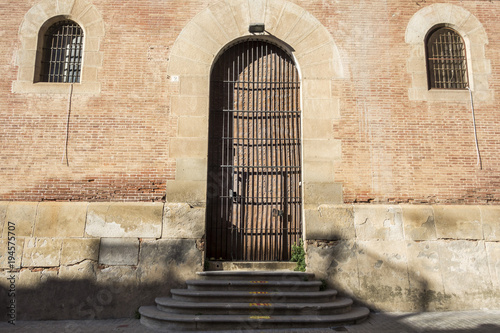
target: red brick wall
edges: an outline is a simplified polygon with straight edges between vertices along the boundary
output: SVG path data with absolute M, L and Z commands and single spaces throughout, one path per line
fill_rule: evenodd
M 213 1 L 161 1 L 157 0 L 115 1 L 92 1 L 103 17 L 106 31 L 101 47 L 104 59 L 99 75 L 102 91 L 98 96 L 72 95 L 68 147 L 68 166 L 64 159 L 69 95 L 54 95 L 11 94 L 12 83 L 17 77 L 15 55 L 20 46 L 18 31 L 25 14 L 36 1 L 0 1 L 1 20 L 0 25 L 0 200 L 16 200 L 157 201 L 165 199 L 166 181 L 175 176 L 175 162 L 169 155 L 169 138 L 176 135 L 176 119 L 170 115 L 170 94 L 174 89 L 166 75 L 169 51 L 184 26 Z M 343 184 L 345 202 L 389 202 L 496 203 L 500 202 L 500 108 L 498 102 L 475 102 L 478 137 L 482 160 L 482 170 L 477 166 L 477 162 L 470 106 L 469 102 L 438 102 L 410 101 L 407 90 L 411 85 L 411 76 L 407 71 L 409 48 L 403 39 L 410 17 L 424 6 L 443 1 L 311 1 L 293 1 L 314 15 L 331 33 L 339 49 L 347 79 L 335 81 L 332 93 L 341 97 L 341 120 L 334 130 L 336 139 L 342 140 L 342 160 L 336 165 L 335 179 Z M 500 68 L 500 1 L 445 1 L 463 7 L 477 17 L 486 30 L 489 40 L 485 52 L 494 73 L 489 78 L 490 89 L 498 91 Z

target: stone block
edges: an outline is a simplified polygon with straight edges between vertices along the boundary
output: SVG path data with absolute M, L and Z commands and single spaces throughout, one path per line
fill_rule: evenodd
M 193 207 L 185 203 L 167 203 L 165 206 L 163 224 L 163 231 L 162 238 L 172 238 L 177 239 L 188 238 L 201 239 L 205 233 L 205 209 L 203 208 Z
M 15 237 L 15 241 L 11 239 L 10 244 L 8 238 L 4 239 L 0 239 L 0 269 L 7 269 L 11 270 L 13 269 L 17 269 L 21 267 L 22 257 L 24 245 L 24 238 Z M 12 256 L 14 257 L 14 263 L 8 258 Z
M 33 231 L 35 222 L 35 218 L 38 204 L 37 202 L 9 202 L 7 207 L 7 211 L 5 217 L 5 223 L 12 222 L 15 226 L 15 233 L 16 237 L 22 237 L 20 236 L 30 237 L 33 235 Z M 7 238 L 8 230 L 4 227 L 2 238 Z
M 357 295 L 359 291 L 358 259 L 357 261 L 358 251 L 355 241 L 344 240 L 331 242 L 318 241 L 308 242 L 306 254 L 307 270 L 315 273 L 315 277 L 318 279 L 326 280 L 329 286 L 339 289 L 339 291 L 353 295 Z
M 6 219 L 7 209 L 9 203 L 7 202 L 0 202 L 0 238 L 6 237 L 8 236 L 8 232 L 6 235 L 3 234 L 3 230 L 4 228 L 8 231 L 8 224 Z
M 356 236 L 358 240 L 371 241 L 379 240 L 390 241 L 403 240 L 403 225 L 402 210 L 400 206 L 384 205 L 354 205 L 354 224 L 356 231 Z
M 429 240 L 434 240 L 437 238 L 434 220 L 434 213 L 432 207 L 427 205 L 401 205 L 402 211 L 405 239 L 418 241 Z
M 103 61 L 103 53 L 101 52 L 92 52 L 86 51 L 84 57 L 85 66 L 92 67 L 102 67 Z
M 304 120 L 309 118 L 318 119 L 338 119 L 340 116 L 340 106 L 338 98 L 318 99 L 314 99 L 304 98 L 303 105 L 303 116 Z
M 228 1 L 226 2 L 231 9 L 231 14 L 234 18 L 239 32 L 238 37 L 248 34 L 248 30 L 249 24 L 255 22 L 250 22 L 250 3 L 245 1 Z
M 266 30 L 270 32 L 271 35 L 276 35 L 276 30 L 278 26 L 281 14 L 288 3 L 282 0 L 276 0 L 274 1 L 268 1 L 265 16 L 265 20 Z
M 294 46 L 298 54 L 312 50 L 317 49 L 321 46 L 333 42 L 332 37 L 328 30 L 320 24 L 313 31 Z
M 206 181 L 207 177 L 207 159 L 201 158 L 177 158 L 176 163 L 176 180 L 192 181 L 190 180 L 199 181 Z
M 459 6 L 456 6 L 450 5 L 451 9 L 449 9 L 450 16 L 449 17 L 449 22 L 454 24 L 455 26 L 459 27 L 468 19 L 471 14 L 470 12 L 463 8 Z
M 318 62 L 301 67 L 301 71 L 303 79 L 327 79 L 335 77 L 339 77 L 342 75 L 342 71 L 336 65 L 336 63 L 331 60 L 326 60 L 322 62 Z
M 333 119 L 329 120 L 325 119 L 316 119 L 304 118 L 302 124 L 303 130 L 303 137 L 310 139 L 316 139 L 333 138 Z M 338 148 L 338 142 L 334 142 L 335 143 L 328 146 Z M 338 155 L 338 150 L 333 153 Z
M 38 39 L 36 35 L 34 36 L 24 36 L 21 41 L 23 50 L 29 50 L 34 51 L 32 50 L 37 50 L 38 44 Z
M 187 279 L 191 279 L 196 278 L 196 271 L 202 271 L 202 252 L 198 249 L 196 240 L 190 239 L 161 239 L 159 240 L 143 240 L 141 243 L 139 257 L 139 264 L 137 272 L 137 276 L 140 283 L 149 285 L 162 284 L 164 288 L 182 287 Z
M 71 14 L 75 17 L 79 17 L 83 14 L 88 10 L 89 10 L 89 7 L 92 6 L 89 2 L 85 1 L 81 1 L 75 0 L 74 3 L 74 4 L 71 9 Z
M 96 21 L 93 23 L 88 25 L 86 28 L 88 36 L 95 37 L 104 37 L 105 33 L 104 23 L 103 25 L 102 21 Z
M 208 71 L 206 76 L 185 76 L 181 77 L 180 82 L 180 93 L 183 95 L 209 96 L 209 82 Z
M 311 206 L 317 207 L 317 205 L 326 204 L 343 204 L 342 193 L 342 183 L 329 183 L 325 182 L 321 183 L 305 182 L 304 180 L 304 204 L 307 209 L 311 209 Z
M 428 80 L 427 73 L 423 72 L 413 72 L 412 75 L 412 81 L 413 87 L 423 89 L 427 89 L 428 85 Z
M 307 181 L 315 183 L 319 183 L 324 182 L 333 183 L 335 179 L 334 166 L 334 161 L 304 161 L 303 163 L 304 177 Z
M 353 209 L 352 205 L 321 205 L 316 209 L 304 209 L 305 223 L 306 239 L 315 240 L 328 240 L 355 239 L 354 218 Z
M 70 14 L 75 1 L 76 0 L 61 0 L 57 2 L 59 14 L 60 13 L 63 14 Z
M 302 8 L 299 7 L 302 12 L 300 17 L 297 22 L 294 26 L 288 27 L 288 32 L 286 36 L 286 41 L 291 45 L 296 45 L 302 42 L 303 40 L 315 35 L 314 33 L 316 29 L 325 29 L 312 14 L 308 12 L 304 12 Z M 322 43 L 317 45 L 323 45 L 325 40 L 321 40 Z
M 96 278 L 97 263 L 89 260 L 85 260 L 81 262 L 75 262 L 68 266 L 60 266 L 59 271 L 59 278 L 65 282 L 72 281 L 80 281 L 85 280 L 89 284 L 95 282 Z
M 341 141 L 327 138 L 328 139 L 309 139 L 303 140 L 303 157 L 304 161 L 325 161 L 340 160 L 342 156 Z
M 85 67 L 85 71 L 83 72 L 82 73 L 82 80 L 86 80 L 87 82 L 91 81 L 95 82 L 97 80 L 98 76 L 98 68 L 96 67 Z
M 251 23 L 263 23 L 265 18 L 266 9 L 267 1 L 265 0 L 257 0 L 249 2 L 249 19 Z
M 491 62 L 489 59 L 475 59 L 472 63 L 472 69 L 474 74 L 490 74 L 492 73 Z
M 35 237 L 84 237 L 85 223 L 88 203 L 84 202 L 43 202 L 38 205 L 36 219 L 34 234 Z
M 172 158 L 206 158 L 208 153 L 208 138 L 202 138 L 176 137 L 170 139 L 170 147 L 169 156 Z
M 206 201 L 206 181 L 182 181 L 176 180 L 174 181 L 167 181 L 167 195 L 166 193 L 167 202 L 174 203 L 188 203 L 192 205 L 200 205 Z
M 87 235 L 98 237 L 148 237 L 159 238 L 161 234 L 163 207 L 162 203 L 105 203 L 90 203 L 88 206 L 87 219 L 85 231 Z
M 206 34 L 203 29 L 193 22 L 190 22 L 182 31 L 179 37 L 184 39 L 196 45 L 200 48 L 206 53 L 216 55 L 220 49 L 221 49 L 222 45 L 218 43 L 208 36 Z M 175 73 L 169 72 L 169 74 L 175 75 Z M 191 94 L 194 95 L 199 95 L 197 94 Z
M 211 10 L 204 10 L 197 15 L 196 20 L 196 25 L 200 27 L 204 32 L 206 34 L 218 44 L 222 46 L 227 44 L 230 40 L 228 36 L 226 35 L 224 27 L 219 25 L 217 20 L 212 14 Z
M 224 27 L 224 31 L 227 36 L 229 40 L 233 40 L 241 36 L 240 35 L 239 28 L 230 8 L 228 4 L 224 1 L 220 1 L 215 3 L 209 7 L 211 13 L 221 27 Z
M 188 58 L 199 63 L 211 64 L 214 59 L 214 55 L 207 53 L 196 45 L 191 42 L 184 39 L 180 38 L 175 43 L 172 49 L 171 54 L 173 56 L 190 57 Z
M 194 75 L 197 73 L 209 72 L 210 64 L 205 63 L 194 60 L 180 56 L 171 55 L 169 59 L 170 59 L 169 71 L 174 75 L 179 75 L 184 78 L 187 75 Z
M 99 51 L 101 38 L 95 37 L 85 37 L 85 51 L 87 52 L 91 52 L 95 53 L 95 52 Z M 99 66 L 102 66 L 102 62 L 101 62 Z
M 480 210 L 478 206 L 452 205 L 446 206 L 441 205 L 437 206 L 433 206 L 435 223 L 438 238 L 455 239 L 483 239 L 483 232 L 481 222 Z
M 99 263 L 106 265 L 138 265 L 139 244 L 139 240 L 136 238 L 101 238 L 100 242 L 99 255 Z
M 303 81 L 302 87 L 304 96 L 308 96 L 308 98 L 320 98 L 331 97 L 331 91 L 332 89 L 331 84 L 331 80 L 321 79 L 308 79 Z
M 488 261 L 489 270 L 491 278 L 492 289 L 494 290 L 497 297 L 500 296 L 500 243 L 496 242 L 485 242 Z
M 481 216 L 483 229 L 484 239 L 487 241 L 500 241 L 500 206 L 480 206 Z
M 82 13 L 79 17 L 79 23 L 80 21 L 83 26 L 88 26 L 95 22 L 99 22 L 102 21 L 101 15 L 100 14 L 98 10 L 92 4 L 89 9 L 82 12 Z
M 416 311 L 444 311 L 448 305 L 449 299 L 445 292 L 442 279 L 439 252 L 439 247 L 436 241 L 422 241 L 420 242 L 408 242 L 407 247 L 409 286 L 410 284 L 409 295 L 409 299 L 414 306 Z
M 99 250 L 100 240 L 97 238 L 72 238 L 68 239 L 62 239 L 61 258 L 61 265 L 71 265 L 87 260 L 97 261 L 99 257 Z
M 359 295 L 365 303 L 381 310 L 414 311 L 414 305 L 407 301 L 410 284 L 408 277 L 408 271 L 406 251 L 406 241 L 386 240 L 384 241 L 357 241 L 358 247 L 358 262 L 360 290 Z
M 439 255 L 441 262 L 441 272 L 444 284 L 444 289 L 451 298 L 448 305 L 447 310 L 457 310 L 467 308 L 476 308 L 489 307 L 485 300 L 487 295 L 492 289 L 492 284 L 487 254 L 484 241 L 477 241 L 455 240 L 453 241 L 444 241 L 439 243 Z
M 179 116 L 183 115 L 190 116 L 208 116 L 208 100 L 209 102 L 208 96 L 172 96 L 171 103 L 171 111 L 173 115 Z
M 207 138 L 208 138 L 208 117 L 198 117 L 190 116 L 188 117 L 179 117 L 178 122 L 178 133 L 179 137 Z
M 22 259 L 22 267 L 55 267 L 60 265 L 61 239 L 45 238 L 28 238 L 25 240 Z
M 92 304 L 94 301 L 99 307 L 96 312 L 96 317 L 101 318 L 116 318 L 125 316 L 131 318 L 135 315 L 135 311 L 141 306 L 145 304 L 152 304 L 144 301 L 145 295 L 154 293 L 150 286 L 144 284 L 140 285 L 137 276 L 137 267 L 133 266 L 110 266 L 103 268 L 99 268 L 96 273 L 96 283 L 95 292 L 88 303 Z
M 487 91 L 489 88 L 488 80 L 489 76 L 488 74 L 484 74 L 474 73 L 474 90 L 477 91 Z

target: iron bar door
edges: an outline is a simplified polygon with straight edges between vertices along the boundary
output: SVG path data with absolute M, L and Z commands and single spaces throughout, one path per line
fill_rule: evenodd
M 214 65 L 211 76 L 209 134 L 206 247 L 208 259 L 251 261 L 285 261 L 290 259 L 291 245 L 299 242 L 302 233 L 301 212 L 301 201 L 300 83 L 298 72 L 290 55 L 278 46 L 265 41 L 249 40 L 232 46 L 221 55 Z

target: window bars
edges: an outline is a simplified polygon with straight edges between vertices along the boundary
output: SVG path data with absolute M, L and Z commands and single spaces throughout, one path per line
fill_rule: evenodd
M 467 89 L 468 85 L 467 62 L 464 42 L 460 35 L 452 29 L 446 27 L 442 27 L 432 32 L 427 41 L 427 57 L 429 89 L 435 88 L 444 89 Z
M 80 26 L 74 22 L 69 20 L 64 20 L 53 24 L 47 31 L 44 37 L 44 42 L 42 62 L 40 82 L 51 82 L 74 83 L 80 82 L 83 45 L 83 32 Z
M 291 246 L 301 238 L 301 193 L 300 188 L 301 174 L 300 151 L 300 83 L 297 70 L 290 56 L 278 46 L 262 41 L 250 40 L 234 45 L 219 58 L 214 66 L 211 79 L 211 90 L 207 203 L 207 257 L 219 260 L 273 261 L 290 260 Z

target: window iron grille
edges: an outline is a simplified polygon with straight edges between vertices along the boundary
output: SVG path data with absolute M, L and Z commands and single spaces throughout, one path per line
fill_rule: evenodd
M 76 83 L 80 82 L 83 45 L 83 32 L 80 26 L 75 22 L 68 20 L 64 20 L 53 24 L 47 31 L 44 37 L 44 46 L 42 52 L 42 67 L 40 81 L 45 82 Z
M 467 89 L 468 83 L 467 63 L 465 45 L 461 36 L 451 28 L 443 27 L 432 32 L 427 41 L 427 57 L 429 89 L 437 88 L 440 89 Z

